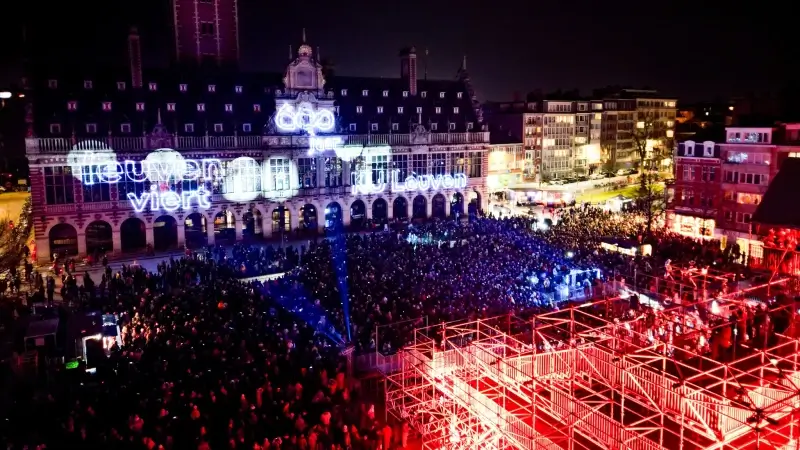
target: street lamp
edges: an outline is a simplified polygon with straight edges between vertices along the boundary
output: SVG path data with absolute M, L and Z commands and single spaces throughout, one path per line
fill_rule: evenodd
M 12 97 L 12 93 L 8 91 L 0 91 L 0 99 L 8 99 Z

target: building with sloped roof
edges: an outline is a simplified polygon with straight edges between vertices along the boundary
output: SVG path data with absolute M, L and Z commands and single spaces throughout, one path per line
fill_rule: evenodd
M 214 16 L 214 27 L 201 25 L 196 46 L 185 43 L 191 34 L 182 28 L 186 15 L 175 7 L 177 66 L 164 71 L 142 67 L 138 32 L 133 28 L 128 38 L 129 67 L 88 74 L 65 67 L 63 72 L 34 68 L 27 90 L 26 151 L 29 159 L 37 253 L 43 261 L 55 254 L 81 255 L 178 247 L 253 239 L 285 238 L 323 232 L 326 227 L 362 227 L 399 220 L 462 217 L 482 209 L 486 202 L 489 138 L 464 63 L 452 80 L 418 79 L 415 48 L 401 50 L 398 78 L 324 76 L 326 71 L 304 38 L 282 73 L 240 73 L 236 68 L 238 30 L 230 31 L 235 15 Z M 225 30 L 225 44 L 217 47 L 206 45 L 219 29 Z M 201 3 L 232 5 L 233 0 L 210 0 Z

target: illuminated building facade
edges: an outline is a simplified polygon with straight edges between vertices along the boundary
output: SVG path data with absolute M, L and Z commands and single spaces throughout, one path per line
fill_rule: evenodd
M 670 230 L 683 235 L 697 239 L 710 239 L 714 237 L 716 222 L 721 205 L 721 169 L 720 146 L 711 141 L 701 142 L 687 141 L 679 144 L 675 154 L 674 198 L 667 211 L 667 226 Z
M 47 261 L 54 253 L 83 255 L 101 252 L 137 252 L 151 246 L 156 250 L 258 239 L 282 239 L 322 232 L 326 227 L 364 228 L 369 222 L 380 224 L 391 220 L 460 217 L 482 209 L 486 201 L 486 178 L 488 170 L 489 132 L 483 130 L 481 113 L 463 65 L 456 80 L 424 80 L 416 78 L 416 56 L 413 48 L 401 52 L 401 76 L 397 79 L 326 77 L 309 44 L 302 43 L 282 74 L 237 74 L 217 70 L 149 71 L 140 67 L 141 55 L 132 55 L 130 67 L 117 73 L 71 77 L 49 73 L 37 76 L 31 89 L 26 146 L 29 162 L 38 259 Z M 138 35 L 132 31 L 129 48 L 138 53 Z
M 755 259 L 761 259 L 763 246 L 756 231 L 766 232 L 767 230 L 754 230 L 751 225 L 751 220 L 769 185 L 787 157 L 800 157 L 800 124 L 783 124 L 779 126 L 757 127 L 727 127 L 725 143 L 719 144 L 722 164 L 721 192 L 722 196 L 721 210 L 718 221 L 720 229 L 719 234 L 724 243 L 733 242 L 738 243 L 742 252 Z

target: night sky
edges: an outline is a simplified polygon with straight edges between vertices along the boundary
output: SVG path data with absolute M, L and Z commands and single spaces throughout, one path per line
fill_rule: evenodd
M 750 4 L 719 6 L 722 2 L 536 1 L 489 0 L 473 1 L 423 0 L 348 0 L 343 2 L 240 0 L 242 70 L 283 71 L 290 43 L 296 50 L 304 26 L 311 44 L 336 63 L 336 74 L 395 77 L 399 74 L 398 49 L 414 44 L 420 53 L 429 48 L 428 73 L 430 78 L 452 78 L 465 55 L 480 100 L 507 100 L 538 88 L 544 91 L 578 88 L 588 95 L 592 88 L 613 85 L 654 88 L 687 101 L 710 100 L 755 92 L 777 91 L 796 76 L 796 56 L 791 50 L 798 42 L 790 14 L 762 11 Z M 35 58 L 61 64 L 84 66 L 123 62 L 128 25 L 135 24 L 140 28 L 146 65 L 168 65 L 173 47 L 169 0 L 54 2 L 50 0 L 29 0 L 15 5 L 41 14 L 36 20 L 27 19 L 27 33 Z M 0 30 L 0 83 L 8 83 L 17 76 L 23 26 L 7 18 Z M 19 18 L 32 16 L 21 12 Z

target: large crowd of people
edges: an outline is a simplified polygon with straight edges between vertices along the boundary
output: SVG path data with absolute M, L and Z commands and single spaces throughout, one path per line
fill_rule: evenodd
M 64 272 L 62 296 L 75 310 L 99 310 L 116 317 L 121 336 L 105 349 L 108 356 L 91 375 L 60 369 L 43 391 L 17 391 L 5 433 L 11 448 L 46 448 L 351 449 L 401 448 L 407 445 L 408 425 L 383 422 L 370 396 L 362 394 L 347 372 L 342 349 L 351 344 L 356 352 L 377 351 L 391 353 L 406 344 L 413 328 L 428 323 L 509 313 L 521 314 L 558 308 L 560 302 L 603 295 L 609 285 L 627 277 L 632 269 L 663 275 L 665 265 L 682 263 L 728 265 L 733 263 L 714 242 L 699 242 L 664 232 L 652 233 L 653 256 L 632 258 L 599 248 L 601 240 L 611 237 L 642 243 L 645 228 L 641 216 L 612 214 L 594 208 L 574 208 L 557 211 L 548 227 L 531 218 L 472 217 L 469 221 L 433 221 L 368 233 L 342 234 L 287 246 L 238 244 L 232 248 L 214 247 L 160 263 L 154 272 L 133 264 L 114 270 L 108 265 L 101 276 Z M 53 301 L 52 284 L 33 275 L 36 293 L 41 301 Z M 254 282 L 250 277 L 282 273 L 282 277 Z

